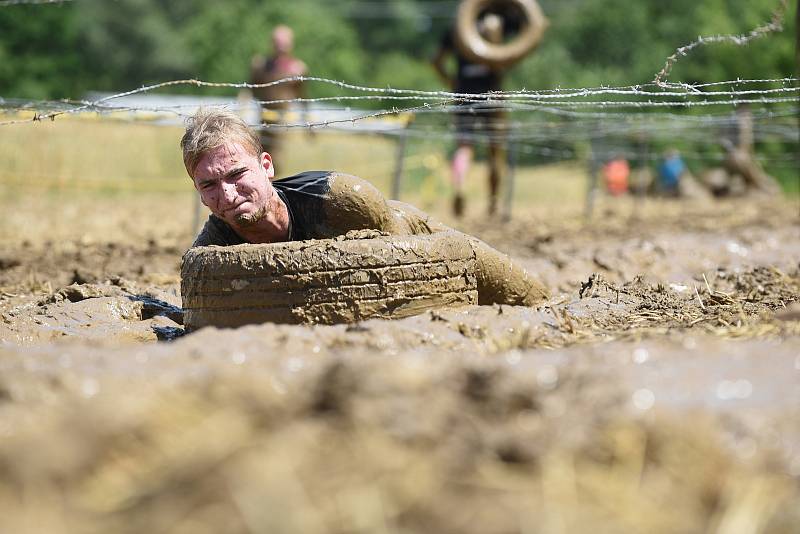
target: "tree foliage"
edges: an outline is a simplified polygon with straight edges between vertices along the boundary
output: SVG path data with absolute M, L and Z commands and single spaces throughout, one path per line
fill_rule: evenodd
M 0 8 L 0 96 L 8 98 L 80 98 L 86 90 L 123 91 L 149 83 L 179 78 L 195 78 L 226 82 L 246 81 L 250 56 L 269 52 L 269 30 L 278 23 L 290 24 L 295 30 L 297 55 L 305 60 L 312 75 L 372 86 L 429 89 L 441 87 L 428 62 L 452 18 L 430 9 L 443 3 L 414 0 L 375 2 L 300 0 L 285 2 L 254 0 L 181 0 L 78 0 L 60 5 L 22 5 Z M 693 41 L 699 35 L 745 33 L 768 19 L 779 0 L 638 0 L 540 0 L 551 24 L 539 49 L 511 71 L 506 88 L 592 87 L 602 85 L 626 85 L 650 81 L 677 47 Z M 722 44 L 699 48 L 676 65 L 670 80 L 699 82 L 746 78 L 773 78 L 789 76 L 794 72 L 794 13 L 784 16 L 784 33 L 767 36 L 744 47 Z M 339 92 L 336 88 L 314 84 L 310 94 L 320 96 Z

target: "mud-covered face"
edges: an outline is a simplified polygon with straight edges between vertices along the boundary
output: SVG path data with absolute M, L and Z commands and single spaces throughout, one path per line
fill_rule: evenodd
M 250 153 L 238 143 L 230 143 L 209 151 L 199 161 L 193 174 L 193 182 L 200 195 L 201 201 L 218 217 L 235 227 L 250 226 L 259 222 L 266 216 L 270 200 L 275 193 L 270 180 L 275 174 L 270 155 L 264 151 L 258 157 Z

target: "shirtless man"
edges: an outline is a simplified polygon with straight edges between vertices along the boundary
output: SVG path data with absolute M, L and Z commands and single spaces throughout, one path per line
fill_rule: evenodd
M 267 58 L 257 55 L 251 61 L 250 83 L 255 84 L 267 84 L 283 79 L 307 75 L 307 67 L 305 63 L 293 55 L 294 38 L 292 29 L 284 25 L 278 25 L 272 32 L 273 55 Z M 291 108 L 290 100 L 305 97 L 305 89 L 302 81 L 292 81 L 266 87 L 253 88 L 253 95 L 262 105 L 262 122 L 268 126 L 286 123 L 286 114 Z M 274 127 L 265 127 L 260 132 L 262 145 L 266 151 L 276 155 L 281 146 L 281 133 Z
M 356 177 L 331 171 L 311 171 L 273 181 L 275 170 L 271 155 L 263 150 L 257 134 L 235 114 L 222 110 L 199 110 L 188 123 L 181 144 L 185 166 L 203 203 L 212 213 L 192 246 L 227 246 L 246 243 L 266 243 L 337 237 L 352 230 L 373 229 L 396 235 L 421 235 L 452 230 L 408 204 L 388 200 L 369 182 Z M 547 289 L 507 257 L 475 238 L 467 236 L 476 254 L 479 304 L 534 305 L 550 297 Z

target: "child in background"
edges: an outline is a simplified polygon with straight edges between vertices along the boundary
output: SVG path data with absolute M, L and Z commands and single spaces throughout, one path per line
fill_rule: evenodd
M 658 168 L 658 189 L 659 193 L 670 196 L 679 196 L 680 192 L 680 179 L 686 170 L 686 166 L 677 150 L 673 149 L 666 152 L 663 160 Z
M 605 179 L 606 188 L 609 193 L 614 196 L 619 196 L 627 192 L 628 188 L 628 181 L 630 173 L 630 168 L 628 162 L 622 157 L 618 156 L 605 164 L 603 171 Z

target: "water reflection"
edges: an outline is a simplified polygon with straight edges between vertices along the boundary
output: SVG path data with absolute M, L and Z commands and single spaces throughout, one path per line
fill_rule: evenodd
M 716 396 L 722 400 L 745 399 L 750 397 L 753 391 L 753 387 L 750 381 L 743 379 L 733 381 L 729 380 L 724 380 L 718 383 L 716 390 Z
M 654 406 L 655 402 L 655 395 L 651 390 L 644 388 L 638 390 L 633 393 L 632 398 L 633 403 L 636 408 L 643 411 L 648 410 Z

